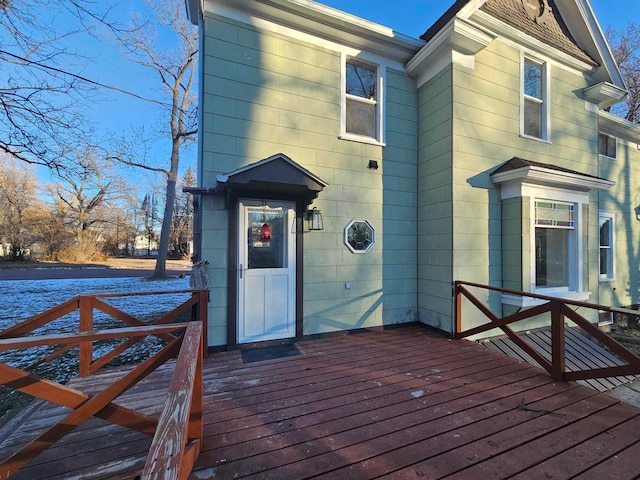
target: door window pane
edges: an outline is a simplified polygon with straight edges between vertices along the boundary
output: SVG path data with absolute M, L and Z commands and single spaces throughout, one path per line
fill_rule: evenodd
M 281 209 L 271 209 L 267 207 L 250 207 L 248 211 L 248 232 L 247 249 L 248 269 L 281 268 L 287 268 L 287 241 L 286 212 Z

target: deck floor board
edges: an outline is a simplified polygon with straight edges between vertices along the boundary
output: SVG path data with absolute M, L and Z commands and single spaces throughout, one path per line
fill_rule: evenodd
M 574 328 L 565 328 L 566 371 L 579 371 L 585 369 L 610 367 L 624 365 L 624 362 L 593 340 L 587 335 L 579 332 Z M 485 341 L 483 345 L 494 351 L 499 351 L 522 361 L 536 365 L 538 363 L 506 336 Z M 543 329 L 520 335 L 526 342 L 546 359 L 551 362 L 551 333 L 549 329 Z M 637 376 L 619 376 L 585 380 L 577 382 L 603 392 L 608 391 L 619 386 L 636 380 Z
M 622 478 L 634 478 L 640 470 L 639 442 L 640 410 L 605 394 L 574 383 L 555 382 L 544 370 L 474 342 L 453 341 L 415 325 L 398 329 L 299 341 L 300 356 L 243 364 L 239 350 L 209 355 L 204 364 L 204 443 L 191 478 L 302 480 L 315 477 L 330 480 L 388 478 L 545 478 L 606 478 L 610 471 Z M 122 478 L 142 468 L 151 438 L 92 418 L 16 473 L 15 479 Z M 159 416 L 171 371 L 169 364 L 118 399 L 117 403 L 143 409 L 148 415 Z M 0 447 L 0 458 L 5 458 L 62 414 L 63 408 L 44 404 L 29 415 Z M 98 392 L 128 369 L 120 368 L 95 377 L 74 379 L 71 384 L 80 390 Z M 500 347 L 512 353 L 516 350 L 505 344 Z

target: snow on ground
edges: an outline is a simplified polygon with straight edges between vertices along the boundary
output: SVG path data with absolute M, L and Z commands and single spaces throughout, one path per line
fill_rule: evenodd
M 80 295 L 95 293 L 163 292 L 189 289 L 189 278 L 176 278 L 165 280 L 151 280 L 144 278 L 86 278 L 81 279 L 26 280 L 10 281 L 0 281 L 0 331 L 5 329 Z M 188 299 L 190 294 L 172 294 L 168 295 L 140 296 L 101 299 L 105 302 L 141 320 L 148 322 L 163 315 Z M 77 347 L 56 361 L 38 368 L 33 372 L 62 383 L 77 373 Z M 0 361 L 23 369 L 53 349 L 46 347 L 17 351 L 0 351 Z M 34 331 L 34 335 L 41 335 L 72 332 L 78 332 L 78 312 L 74 312 Z M 161 346 L 161 342 L 154 338 L 148 338 L 142 343 L 126 351 L 119 359 L 119 363 L 139 362 Z M 127 325 L 106 315 L 94 310 L 94 329 L 126 327 Z M 109 344 L 96 345 L 94 349 L 94 358 L 98 357 L 120 342 L 116 341 Z

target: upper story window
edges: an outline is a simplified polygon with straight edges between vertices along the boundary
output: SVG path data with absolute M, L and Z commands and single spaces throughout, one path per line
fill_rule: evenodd
M 539 139 L 548 140 L 548 108 L 547 77 L 547 64 L 525 57 L 523 61 L 522 90 L 522 111 L 521 116 L 522 128 L 521 130 L 524 135 Z
M 382 143 L 382 106 L 381 102 L 382 92 L 381 86 L 382 80 L 382 67 L 354 59 L 346 59 L 344 64 L 343 85 L 342 128 L 341 137 L 350 139 L 376 143 Z
M 600 133 L 598 137 L 598 146 L 599 154 L 608 157 L 612 158 L 616 158 L 617 150 L 617 138 L 606 134 Z

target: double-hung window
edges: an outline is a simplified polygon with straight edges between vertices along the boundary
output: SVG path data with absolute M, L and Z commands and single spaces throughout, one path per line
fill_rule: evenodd
M 546 140 L 548 140 L 548 109 L 547 76 L 547 64 L 525 57 L 523 58 L 522 90 L 522 133 L 526 136 Z
M 598 136 L 598 149 L 600 155 L 615 159 L 617 152 L 617 138 L 606 134 L 600 133 Z
M 614 280 L 614 243 L 615 217 L 615 213 L 601 211 L 599 214 L 599 277 L 601 281 Z
M 344 65 L 343 83 L 342 130 L 341 137 L 368 142 L 382 143 L 382 105 L 381 100 L 382 67 L 356 59 L 346 58 Z
M 535 289 L 571 290 L 573 286 L 575 266 L 577 261 L 575 241 L 576 229 L 576 205 L 572 203 L 538 200 L 535 203 Z

